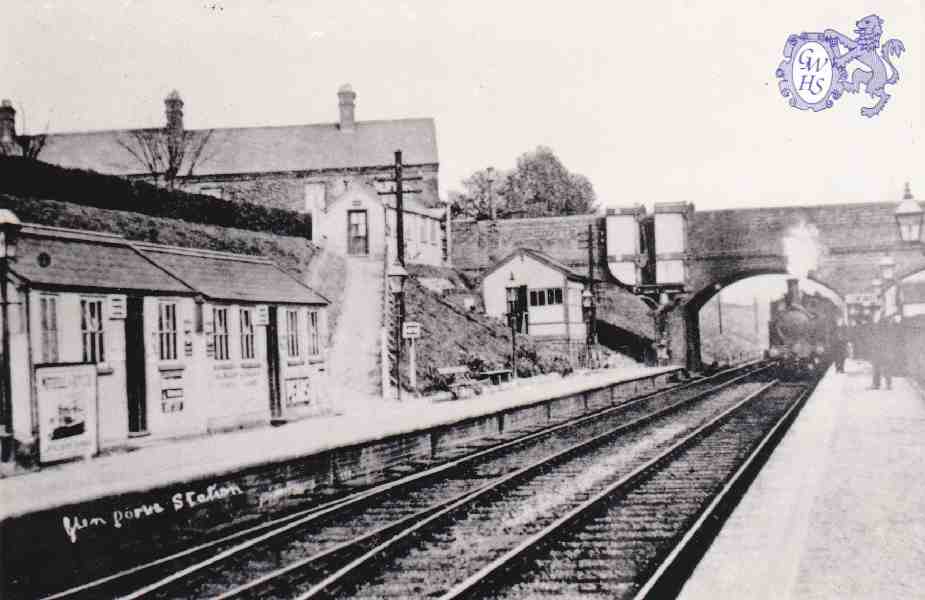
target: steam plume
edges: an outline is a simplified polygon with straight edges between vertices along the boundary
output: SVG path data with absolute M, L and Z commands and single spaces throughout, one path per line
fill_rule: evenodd
M 817 267 L 820 253 L 819 246 L 819 233 L 816 225 L 801 223 L 790 228 L 782 241 L 784 253 L 787 258 L 788 273 L 792 276 L 802 279 L 806 279 L 809 273 Z

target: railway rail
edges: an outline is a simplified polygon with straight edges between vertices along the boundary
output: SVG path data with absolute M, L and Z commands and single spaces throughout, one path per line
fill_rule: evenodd
M 652 393 L 600 411 L 512 439 L 494 441 L 494 445 L 375 488 L 238 533 L 187 551 L 51 597 L 174 597 L 245 597 L 315 581 L 398 533 L 434 515 L 462 499 L 484 491 L 492 485 L 521 472 L 523 463 L 539 464 L 547 457 L 572 452 L 576 440 L 585 438 L 602 439 L 617 430 L 630 431 L 687 406 L 719 389 L 735 385 L 744 378 L 752 377 L 757 365 L 751 365 Z
M 644 427 L 627 431 L 621 428 L 580 444 L 510 475 L 458 501 L 389 538 L 328 577 L 309 587 L 291 579 L 279 585 L 279 594 L 260 593 L 260 597 L 301 599 L 337 597 L 365 598 L 458 597 L 472 593 L 482 597 L 487 590 L 496 595 L 491 575 L 508 573 L 509 555 L 514 558 L 548 539 L 550 535 L 614 493 L 623 494 L 644 475 L 658 470 L 665 461 L 696 441 L 712 439 L 705 435 L 744 411 L 761 410 L 762 403 L 754 401 L 777 384 L 742 381 L 670 415 L 659 415 Z M 659 501 L 649 506 L 651 518 L 663 528 L 662 514 L 671 515 L 674 498 L 671 490 L 663 491 Z M 660 536 L 651 532 L 652 522 L 629 520 L 630 539 Z M 709 497 L 703 490 L 699 490 L 698 502 Z M 696 467 L 692 467 L 695 478 L 700 476 Z

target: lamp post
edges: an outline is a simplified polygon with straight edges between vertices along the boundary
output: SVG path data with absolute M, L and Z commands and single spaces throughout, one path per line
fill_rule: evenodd
M 11 373 L 10 339 L 8 289 L 10 262 L 16 260 L 16 245 L 21 224 L 19 220 L 13 212 L 7 209 L 0 209 L 0 304 L 2 323 L 2 368 L 0 368 L 0 462 L 9 462 L 13 456 L 13 431 L 12 408 Z
M 388 285 L 394 299 L 394 304 L 396 312 L 395 342 L 396 346 L 396 355 L 394 368 L 394 372 L 396 383 L 396 398 L 399 403 L 401 399 L 400 369 L 402 342 L 402 328 L 404 316 L 404 287 L 408 274 L 404 267 L 399 262 L 395 262 L 389 269 L 387 273 Z
M 921 243 L 921 239 L 923 224 L 923 210 L 917 201 L 913 198 L 909 184 L 907 181 L 905 188 L 903 199 L 897 207 L 894 214 L 899 230 L 901 241 L 908 244 L 916 244 Z
M 508 313 L 511 331 L 512 343 L 511 357 L 512 375 L 513 380 L 517 378 L 516 363 L 516 323 L 520 316 L 521 311 L 518 300 L 518 283 L 513 272 L 510 273 L 509 284 L 506 290 L 506 298 L 508 306 Z
M 592 346 L 594 342 L 595 308 L 594 296 L 590 289 L 586 288 L 582 293 L 581 298 L 582 311 L 584 320 L 586 324 L 586 348 L 587 366 L 592 367 Z

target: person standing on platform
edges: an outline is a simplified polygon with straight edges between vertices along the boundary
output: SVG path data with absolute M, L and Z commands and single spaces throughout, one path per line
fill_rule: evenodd
M 873 374 L 872 389 L 879 389 L 881 380 L 884 380 L 886 389 L 891 391 L 893 375 L 897 372 L 901 357 L 899 327 L 891 318 L 883 317 L 873 328 L 871 355 L 871 360 L 873 364 Z
M 833 359 L 837 373 L 843 373 L 845 362 L 848 352 L 848 340 L 847 331 L 843 323 L 839 321 L 833 335 Z

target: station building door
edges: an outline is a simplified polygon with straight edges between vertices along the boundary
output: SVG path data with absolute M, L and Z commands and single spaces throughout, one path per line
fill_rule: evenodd
M 280 357 L 277 312 L 277 307 L 269 305 L 266 331 L 268 378 L 269 395 L 271 418 L 271 422 L 278 422 L 283 420 L 283 416 L 280 383 Z
M 136 296 L 129 296 L 127 300 L 125 326 L 125 347 L 128 424 L 129 435 L 145 435 L 148 431 L 147 418 L 145 348 L 145 342 L 143 312 L 143 298 Z
M 348 255 L 367 255 L 369 250 L 367 210 L 350 210 L 348 213 L 347 228 L 348 242 Z

